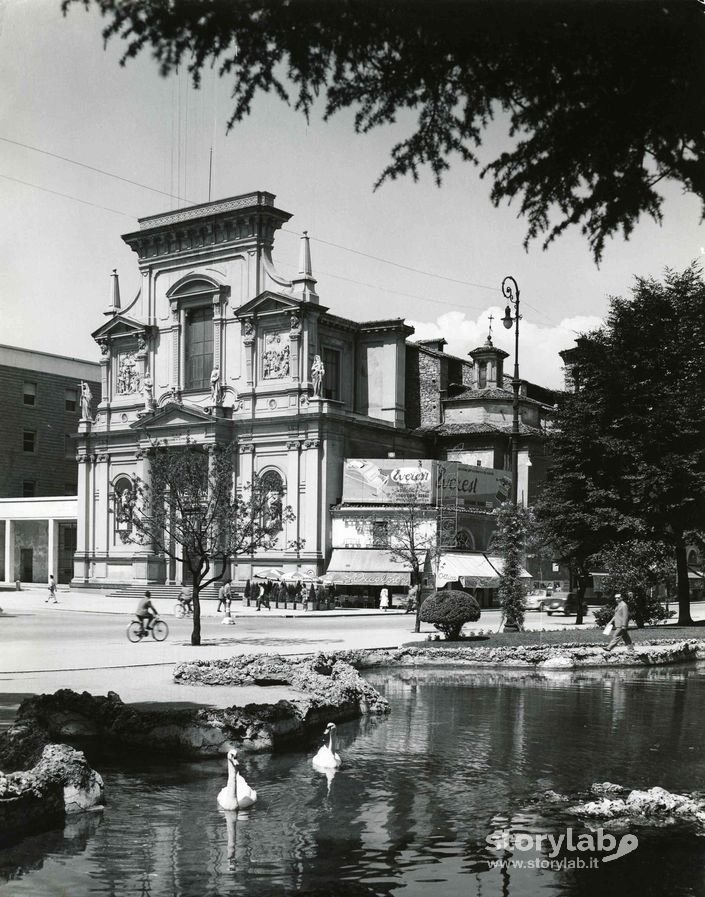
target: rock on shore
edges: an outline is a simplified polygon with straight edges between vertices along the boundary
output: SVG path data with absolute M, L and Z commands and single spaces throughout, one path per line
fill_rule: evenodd
M 578 816 L 597 819 L 639 819 L 657 821 L 689 820 L 705 826 L 705 799 L 672 793 L 660 787 L 654 787 L 646 790 L 634 790 L 628 793 L 626 797 L 603 796 L 596 800 L 590 801 L 570 807 L 568 811 Z
M 101 776 L 89 767 L 83 754 L 64 744 L 49 744 L 44 747 L 37 763 L 28 771 L 0 774 L 0 845 L 4 844 L 26 832 L 50 828 L 63 820 L 66 815 L 84 811 L 103 804 L 103 782 Z

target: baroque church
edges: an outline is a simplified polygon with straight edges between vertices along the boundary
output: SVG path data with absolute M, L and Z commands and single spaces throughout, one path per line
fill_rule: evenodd
M 317 294 L 307 233 L 301 238 L 298 276 L 288 281 L 277 272 L 272 257 L 275 232 L 291 218 L 268 192 L 255 192 L 139 219 L 139 230 L 122 237 L 137 256 L 142 286 L 132 302 L 122 303 L 116 271 L 104 322 L 92 334 L 100 348 L 101 391 L 97 407 L 85 400 L 78 440 L 78 526 L 73 585 L 112 586 L 130 583 L 179 583 L 185 580 L 182 565 L 123 539 L 126 522 L 121 503 L 138 478 L 149 481 L 147 449 L 155 440 L 177 446 L 191 440 L 207 446 L 233 444 L 237 447 L 236 484 L 247 484 L 256 472 L 293 512 L 294 519 L 286 522 L 276 547 L 253 557 L 233 559 L 231 578 L 242 582 L 268 566 L 315 576 L 325 572 L 333 547 L 330 509 L 341 507 L 345 458 L 448 458 L 508 470 L 512 392 L 502 387 L 502 353 L 489 342 L 462 360 L 443 352 L 443 340 L 409 342 L 414 329 L 399 318 L 359 322 L 331 314 Z M 529 494 L 529 468 L 534 464 L 548 400 L 531 398 L 522 386 L 522 494 Z

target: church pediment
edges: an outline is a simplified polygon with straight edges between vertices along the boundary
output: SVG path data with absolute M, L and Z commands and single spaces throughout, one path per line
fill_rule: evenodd
M 300 311 L 303 307 L 314 308 L 319 312 L 326 311 L 325 307 L 313 305 L 309 302 L 305 302 L 290 295 L 269 290 L 265 290 L 235 310 L 234 315 L 239 318 L 254 316 L 274 315 L 278 313 L 290 313 Z
M 129 337 L 144 337 L 145 333 L 149 331 L 150 326 L 122 314 L 116 314 L 107 321 L 96 330 L 92 334 L 93 339 L 97 341 L 108 340 Z
M 144 417 L 130 425 L 132 429 L 147 430 L 161 430 L 165 428 L 197 427 L 201 428 L 206 424 L 214 423 L 214 417 L 194 405 L 181 405 L 175 402 L 171 402 L 149 415 Z

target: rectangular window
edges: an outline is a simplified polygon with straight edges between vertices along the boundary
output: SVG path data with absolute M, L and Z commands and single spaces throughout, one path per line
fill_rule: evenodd
M 487 362 L 480 362 L 478 365 L 478 388 L 483 389 L 487 387 Z
M 186 389 L 210 389 L 210 376 L 213 366 L 213 316 L 211 306 L 200 309 L 195 309 L 187 314 L 186 321 L 185 349 L 186 361 L 185 384 Z
M 35 495 L 36 484 L 34 480 L 23 480 L 22 487 L 22 493 L 23 497 L 34 497 Z
M 388 521 L 373 521 L 373 534 L 372 539 L 373 543 L 373 547 L 380 548 L 388 547 L 389 535 L 388 530 L 389 528 Z
M 68 459 L 73 459 L 76 453 L 76 450 L 74 446 L 74 441 L 71 434 L 65 434 L 64 439 L 64 457 Z
M 73 388 L 67 388 L 65 391 L 65 411 L 70 412 L 76 412 L 78 405 L 78 390 Z
M 23 388 L 23 403 L 28 406 L 36 406 L 36 383 L 30 382 L 25 382 Z
M 25 430 L 23 433 L 23 452 L 34 453 L 36 450 L 36 434 L 34 431 Z
M 340 394 L 341 352 L 335 349 L 324 347 L 322 350 L 322 360 L 324 367 L 324 372 L 322 388 L 322 395 L 324 399 L 340 400 Z

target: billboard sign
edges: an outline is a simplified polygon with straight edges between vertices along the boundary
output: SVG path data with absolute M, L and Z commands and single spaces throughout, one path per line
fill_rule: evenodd
M 435 476 L 434 461 L 419 459 L 346 459 L 344 467 L 343 501 L 352 503 L 407 504 L 411 501 L 425 505 L 432 504 L 435 499 Z
M 503 470 L 479 467 L 456 461 L 439 461 L 427 459 L 346 459 L 344 467 L 343 501 L 349 503 L 388 504 L 402 505 L 413 501 L 417 504 L 432 505 L 437 503 L 471 508 L 492 509 L 508 498 L 510 491 L 510 473 Z
M 439 503 L 446 505 L 458 505 L 469 509 L 474 508 L 490 509 L 496 507 L 510 497 L 511 477 L 509 472 L 504 470 L 480 467 L 455 461 L 437 461 L 437 491 Z

